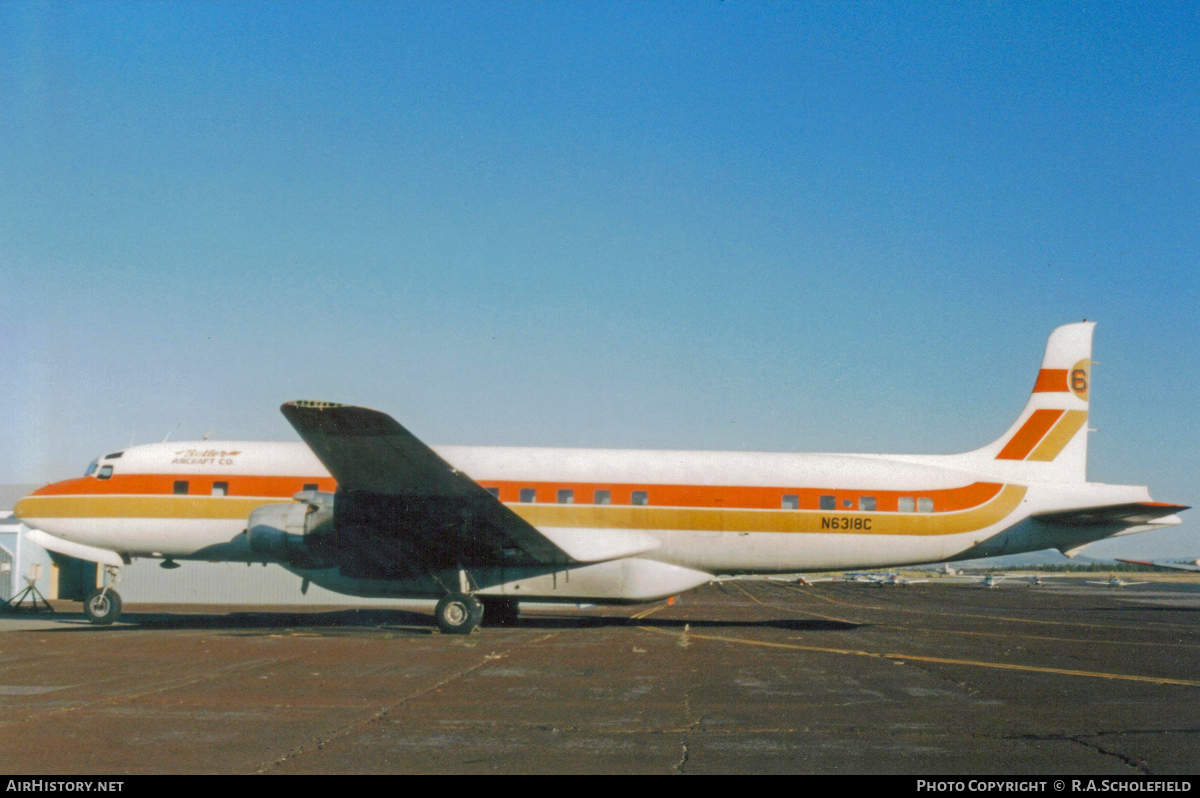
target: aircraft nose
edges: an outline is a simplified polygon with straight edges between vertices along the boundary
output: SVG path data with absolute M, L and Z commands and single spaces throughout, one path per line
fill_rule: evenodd
M 38 496 L 50 494 L 54 492 L 54 488 L 61 483 L 52 483 L 32 491 L 19 499 L 13 507 L 13 515 L 19 520 L 23 520 L 31 516 L 34 502 L 31 499 Z

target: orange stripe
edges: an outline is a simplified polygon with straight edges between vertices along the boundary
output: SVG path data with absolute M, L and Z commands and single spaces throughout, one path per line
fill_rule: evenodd
M 593 504 L 595 490 L 609 490 L 612 505 L 630 505 L 632 491 L 639 490 L 647 492 L 649 505 L 660 506 L 731 509 L 780 509 L 783 495 L 798 495 L 799 509 L 818 510 L 820 497 L 834 495 L 838 511 L 857 509 L 860 496 L 875 496 L 878 512 L 897 512 L 900 497 L 932 499 L 937 512 L 951 512 L 973 508 L 993 499 L 1002 489 L 999 483 L 978 482 L 956 488 L 931 490 L 916 487 L 906 490 L 892 490 L 780 487 L 710 486 L 654 484 L 553 482 L 479 480 L 484 487 L 499 489 L 501 502 L 517 504 L 523 487 L 537 490 L 537 504 L 556 503 L 558 490 L 572 490 L 574 501 L 580 504 Z M 330 477 L 272 477 L 208 475 L 115 474 L 108 480 L 85 477 L 52 484 L 33 492 L 30 496 L 85 496 L 122 495 L 153 496 L 172 495 L 175 480 L 188 480 L 190 496 L 209 496 L 214 481 L 228 482 L 229 497 L 276 497 L 287 500 L 302 489 L 303 484 L 317 483 L 320 490 L 333 492 L 337 483 Z M 851 508 L 842 507 L 845 500 L 851 500 Z
M 997 456 L 997 459 L 1023 460 L 1064 412 L 1060 409 L 1039 409 L 1034 412 Z
M 892 490 L 778 487 L 704 486 L 656 484 L 584 483 L 480 480 L 480 484 L 488 488 L 499 488 L 501 502 L 518 505 L 521 488 L 536 488 L 536 504 L 557 503 L 558 490 L 572 490 L 574 503 L 592 505 L 595 490 L 609 490 L 612 505 L 630 505 L 632 490 L 646 491 L 649 506 L 730 509 L 780 509 L 782 495 L 797 495 L 800 509 L 817 510 L 821 496 L 834 495 L 838 511 L 857 509 L 859 496 L 876 497 L 878 512 L 897 512 L 899 497 L 925 497 L 933 499 L 937 512 L 958 511 L 978 506 L 992 499 L 1001 491 L 1000 483 L 979 482 L 953 489 L 930 490 L 926 489 Z M 844 499 L 852 502 L 852 508 L 843 508 Z
M 1032 393 L 1047 392 L 1065 392 L 1069 391 L 1067 376 L 1068 372 L 1066 369 L 1042 369 L 1039 373 Z

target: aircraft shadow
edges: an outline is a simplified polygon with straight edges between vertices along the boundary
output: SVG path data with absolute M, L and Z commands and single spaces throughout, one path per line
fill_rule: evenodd
M 865 625 L 819 619 L 777 619 L 757 621 L 745 620 L 677 619 L 581 616 L 523 616 L 520 620 L 519 628 L 554 629 L 615 627 L 649 627 L 682 631 L 686 624 L 691 630 L 731 628 L 774 628 L 792 631 L 852 631 Z
M 239 612 L 216 614 L 129 612 L 114 626 L 96 626 L 88 623 L 82 614 L 60 614 L 54 617 L 63 624 L 59 628 L 37 630 L 37 634 L 72 633 L 111 633 L 154 630 L 202 630 L 271 633 L 299 630 L 344 631 L 377 631 L 415 635 L 428 635 L 436 632 L 431 615 L 402 610 L 384 609 L 348 609 L 325 612 Z M 616 616 L 566 615 L 539 614 L 522 615 L 516 629 L 576 629 L 618 627 L 646 627 L 681 630 L 686 624 L 691 629 L 772 628 L 794 631 L 852 631 L 864 625 L 820 619 L 778 619 L 758 621 L 740 620 L 633 618 Z M 505 629 L 484 624 L 483 633 Z

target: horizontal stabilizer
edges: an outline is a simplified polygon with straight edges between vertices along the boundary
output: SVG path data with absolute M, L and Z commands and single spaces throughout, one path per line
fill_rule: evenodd
M 1169 524 L 1167 517 L 1189 508 L 1187 506 L 1156 502 L 1136 502 L 1130 503 L 1084 508 L 1033 515 L 1039 521 L 1066 526 L 1090 526 L 1120 524 L 1132 525 L 1161 523 Z
M 1190 563 L 1156 561 L 1147 561 L 1128 559 L 1116 558 L 1118 562 L 1142 565 L 1158 568 L 1172 570 L 1179 570 L 1193 572 L 1200 572 L 1200 558 Z

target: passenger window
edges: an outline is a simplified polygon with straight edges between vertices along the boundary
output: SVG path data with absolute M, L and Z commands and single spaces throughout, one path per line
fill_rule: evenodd
M 519 501 L 525 503 L 531 503 L 536 501 L 536 489 L 530 488 L 521 488 L 519 494 Z
M 852 499 L 842 499 L 842 506 L 844 509 L 848 509 L 852 508 L 854 503 Z
M 876 501 L 875 497 L 865 496 L 859 498 L 859 510 L 861 511 L 872 512 L 876 510 Z
M 97 476 L 98 479 L 109 479 L 112 475 L 113 471 L 113 467 L 110 465 L 105 465 L 101 467 Z
M 836 500 L 834 496 L 820 496 L 819 501 L 819 509 L 824 510 L 832 510 L 836 509 Z
M 174 481 L 173 493 L 177 495 L 183 495 L 188 493 L 189 484 L 188 481 Z
M 915 509 L 914 499 L 911 497 L 901 497 L 898 501 L 898 510 L 901 512 L 913 512 Z
M 302 491 L 318 491 L 320 486 L 316 483 L 305 483 L 302 488 Z
M 644 506 L 648 505 L 648 493 L 645 491 L 632 491 L 631 504 L 638 506 Z
M 919 512 L 933 512 L 934 506 L 932 498 L 919 498 L 917 501 L 917 508 Z
M 223 481 L 219 482 L 214 482 L 212 486 L 212 496 L 226 496 L 228 493 L 228 483 Z
M 569 489 L 561 489 L 557 491 L 557 502 L 561 504 L 572 504 L 574 500 L 573 490 Z
M 798 496 L 794 494 L 786 494 L 782 496 L 781 505 L 782 509 L 789 509 L 793 510 L 798 509 Z
M 490 487 L 485 489 L 495 498 L 499 500 L 500 493 L 500 489 L 497 487 Z
M 607 505 L 611 504 L 611 492 L 608 490 L 596 490 L 594 493 L 594 504 L 599 505 Z

